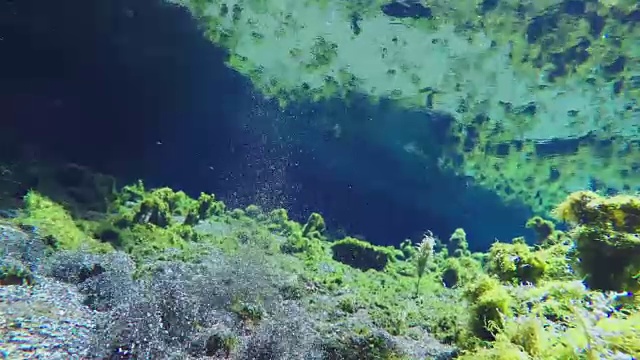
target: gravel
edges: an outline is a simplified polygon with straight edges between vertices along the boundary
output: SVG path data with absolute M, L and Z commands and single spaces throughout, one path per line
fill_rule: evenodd
M 36 286 L 22 286 L 18 285 L 0 286 L 0 359 L 43 359 L 52 360 L 63 359 L 67 360 L 82 359 L 90 359 L 88 351 L 93 329 L 95 312 L 82 304 L 84 296 L 79 293 L 76 286 L 45 278 L 39 278 Z

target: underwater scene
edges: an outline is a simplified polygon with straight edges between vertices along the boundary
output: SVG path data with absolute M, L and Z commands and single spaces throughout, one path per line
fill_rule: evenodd
M 0 2 L 0 359 L 89 360 L 446 360 L 640 360 L 640 2 L 627 0 L 8 0 Z

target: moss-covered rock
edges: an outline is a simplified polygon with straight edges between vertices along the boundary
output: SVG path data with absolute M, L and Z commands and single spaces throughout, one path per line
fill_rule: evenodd
M 466 236 L 466 232 L 461 228 L 457 228 L 451 236 L 446 244 L 447 249 L 449 254 L 456 257 L 468 256 L 470 253 L 468 249 L 468 242 Z
M 30 269 L 20 262 L 9 257 L 0 257 L 0 286 L 9 285 L 35 285 L 35 278 L 33 273 Z
M 237 336 L 232 333 L 228 332 L 217 332 L 217 333 L 210 335 L 207 339 L 205 343 L 205 355 L 211 357 L 216 356 L 220 356 L 229 357 L 232 352 L 237 348 L 239 344 L 239 340 Z
M 358 360 L 400 360 L 404 358 L 401 351 L 390 339 L 384 332 L 374 331 L 364 328 L 358 333 L 354 332 L 350 332 L 338 338 L 336 338 L 324 345 L 330 359 Z
M 316 238 L 320 238 L 325 230 L 326 230 L 326 226 L 325 222 L 323 218 L 320 214 L 316 213 L 312 213 L 309 217 L 307 221 L 302 229 L 302 235 L 306 237 Z
M 404 259 L 409 259 L 415 256 L 417 251 L 411 239 L 406 239 L 401 242 L 401 243 L 399 247 L 402 252 L 403 256 L 404 254 Z
M 388 263 L 392 260 L 394 256 L 393 252 L 386 248 L 372 245 L 367 242 L 350 237 L 347 237 L 332 244 L 331 248 L 333 255 L 333 259 L 340 262 L 364 271 L 371 269 L 382 271 Z
M 244 213 L 249 217 L 253 219 L 260 220 L 264 215 L 262 208 L 254 204 L 251 204 L 244 209 Z
M 452 288 L 458 285 L 462 279 L 463 274 L 464 270 L 460 262 L 457 258 L 447 258 L 442 268 L 442 273 L 441 278 L 443 283 L 445 287 Z
M 160 197 L 151 195 L 142 200 L 138 206 L 133 216 L 132 221 L 137 224 L 151 224 L 163 228 L 168 227 L 173 221 L 172 212 L 169 204 Z
M 65 208 L 46 197 L 34 191 L 30 191 L 24 198 L 24 207 L 19 216 L 11 221 L 19 225 L 32 227 L 37 234 L 44 239 L 47 245 L 56 250 L 76 250 L 84 247 L 91 251 L 100 252 L 112 251 L 112 247 L 107 243 L 103 243 L 91 237 L 82 231 Z
M 555 225 L 554 223 L 539 216 L 534 216 L 526 222 L 526 227 L 532 229 L 536 234 L 536 239 L 537 243 L 543 243 L 547 242 L 549 238 L 553 236 L 555 231 Z
M 472 305 L 471 310 L 473 314 L 470 325 L 474 335 L 483 340 L 493 340 L 496 333 L 504 327 L 505 317 L 513 315 L 513 299 L 506 289 L 501 285 L 499 281 L 488 276 L 481 276 L 475 284 L 470 285 L 466 292 L 466 294 Z
M 570 194 L 565 201 L 558 205 L 554 212 L 557 218 L 568 223 L 573 226 L 569 234 L 575 243 L 576 253 L 580 260 L 577 265 L 579 270 L 586 276 L 586 280 L 590 287 L 597 289 L 610 290 L 624 290 L 637 291 L 640 287 L 638 280 L 640 273 L 640 198 L 634 196 L 620 195 L 612 197 L 604 197 L 592 192 L 583 191 Z
M 225 210 L 225 203 L 215 200 L 215 196 L 212 194 L 201 193 L 195 204 L 189 204 L 184 222 L 187 225 L 195 225 L 199 222 L 207 219 L 213 216 L 221 216 Z
M 495 275 L 503 281 L 514 284 L 519 284 L 530 283 L 535 284 L 539 282 L 544 275 L 547 268 L 546 260 L 542 254 L 534 251 L 523 241 L 519 241 L 510 244 L 497 242 L 492 245 L 489 251 L 488 268 L 489 273 Z
M 307 253 L 311 251 L 313 244 L 313 240 L 309 239 L 305 237 L 300 233 L 295 233 L 288 236 L 280 248 L 282 252 L 286 254 Z

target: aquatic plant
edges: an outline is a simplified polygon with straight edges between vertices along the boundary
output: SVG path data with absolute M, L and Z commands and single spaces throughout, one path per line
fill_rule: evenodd
M 421 241 L 417 246 L 416 259 L 417 280 L 416 287 L 416 294 L 418 294 L 420 290 L 420 281 L 421 281 L 426 269 L 427 263 L 433 254 L 436 242 L 436 238 L 434 237 L 432 232 L 429 231 L 423 235 L 423 239 Z

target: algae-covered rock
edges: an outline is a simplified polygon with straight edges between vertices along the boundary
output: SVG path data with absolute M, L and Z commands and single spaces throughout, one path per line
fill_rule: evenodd
M 381 247 L 372 245 L 367 242 L 353 238 L 348 237 L 332 244 L 331 247 L 333 254 L 333 259 L 353 267 L 365 271 L 371 269 L 380 271 L 384 269 L 387 264 L 393 259 L 393 253 L 388 249 Z
M 9 285 L 33 285 L 35 281 L 34 275 L 30 269 L 21 262 L 10 257 L 0 256 L 0 286 Z
M 539 216 L 534 216 L 527 221 L 525 226 L 531 229 L 535 232 L 537 237 L 536 241 L 539 243 L 543 243 L 553 236 L 555 231 L 555 225 L 554 223 Z
M 465 256 L 463 257 L 447 257 L 440 265 L 441 279 L 444 286 L 448 288 L 453 288 L 460 285 L 464 286 L 475 281 L 478 275 L 483 273 L 482 266 L 480 262 L 470 256 Z
M 223 214 L 225 210 L 225 206 L 223 202 L 217 201 L 215 200 L 215 196 L 211 194 L 201 193 L 196 203 L 189 204 L 189 208 L 186 210 L 187 214 L 184 223 L 188 225 L 196 225 L 200 221 L 205 220 L 213 216 L 219 216 Z
M 472 305 L 471 310 L 473 314 L 470 325 L 474 335 L 481 339 L 488 340 L 493 340 L 497 330 L 503 328 L 505 323 L 505 316 L 509 316 L 513 314 L 513 298 L 498 280 L 485 275 L 480 277 L 476 283 L 469 286 L 466 293 Z
M 315 238 L 321 237 L 323 232 L 326 230 L 326 226 L 325 222 L 323 218 L 320 214 L 316 213 L 312 213 L 309 217 L 302 230 L 302 235 L 306 237 L 310 237 Z
M 547 268 L 546 262 L 541 253 L 533 251 L 525 242 L 516 242 L 509 244 L 496 242 L 491 247 L 489 251 L 488 268 L 489 273 L 494 274 L 503 281 L 515 284 L 528 283 L 538 283 L 543 276 Z
M 32 227 L 38 235 L 45 239 L 45 241 L 52 249 L 67 250 L 76 250 L 82 247 L 87 247 L 93 251 L 100 252 L 109 251 L 113 249 L 109 244 L 100 242 L 91 237 L 82 231 L 71 216 L 63 206 L 54 202 L 48 198 L 34 191 L 30 191 L 24 198 L 24 208 L 21 214 L 11 221 L 20 225 Z
M 635 291 L 640 288 L 638 277 L 640 273 L 640 198 L 635 196 L 621 195 L 610 197 L 604 197 L 592 192 L 582 191 L 569 195 L 565 201 L 557 206 L 554 213 L 558 219 L 567 222 L 573 226 L 569 234 L 575 242 L 576 253 L 580 260 L 577 266 L 584 275 L 589 286 L 595 289 L 612 290 L 626 290 Z

